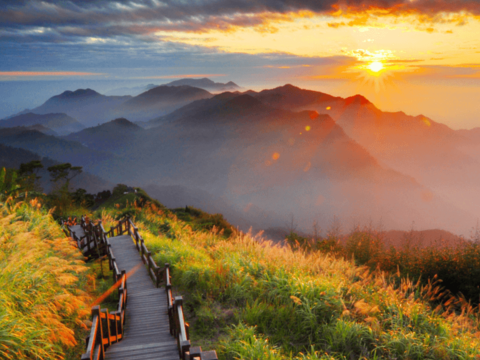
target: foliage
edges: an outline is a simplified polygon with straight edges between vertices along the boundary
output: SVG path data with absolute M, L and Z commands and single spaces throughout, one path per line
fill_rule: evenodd
M 480 242 L 464 240 L 448 244 L 440 240 L 431 245 L 423 246 L 408 237 L 404 239 L 403 244 L 386 246 L 381 234 L 373 231 L 364 231 L 356 230 L 348 235 L 343 246 L 338 238 L 320 241 L 316 245 L 316 249 L 342 257 L 353 259 L 357 265 L 367 265 L 371 270 L 380 269 L 393 274 L 397 274 L 399 279 L 408 277 L 412 279 L 420 279 L 426 285 L 429 280 L 440 279 L 445 290 L 443 299 L 437 299 L 446 302 L 450 300 L 450 293 L 457 296 L 463 296 L 478 305 L 480 294 Z M 327 246 L 327 241 L 335 245 L 331 247 Z
M 192 224 L 193 228 L 197 230 L 212 230 L 214 227 L 224 234 L 227 237 L 231 236 L 233 232 L 233 226 L 224 219 L 222 214 L 210 214 L 203 211 L 197 208 L 189 206 L 184 207 L 186 208 L 179 208 L 172 210 L 178 218 Z
M 18 176 L 16 171 L 14 169 L 10 169 L 2 168 L 0 171 L 0 200 L 6 197 L 10 196 L 14 196 L 21 190 L 21 186 L 17 180 Z
M 84 335 L 81 329 L 86 328 L 82 321 L 89 313 L 88 305 L 91 300 L 90 295 L 81 289 L 85 288 L 89 273 L 84 264 L 83 257 L 71 240 L 63 235 L 59 225 L 55 223 L 50 213 L 43 209 L 36 199 L 28 203 L 15 201 L 11 197 L 0 205 L 0 359 L 63 359 L 69 350 L 76 347 L 80 338 Z
M 114 188 L 112 192 L 112 196 L 117 197 L 119 197 L 124 194 L 128 190 L 128 186 L 124 184 L 117 184 Z
M 26 191 L 32 192 L 33 191 L 38 192 L 42 191 L 42 187 L 38 183 L 41 177 L 38 175 L 38 171 L 44 167 L 40 160 L 34 160 L 27 163 L 20 164 L 20 167 L 18 172 L 22 180 L 23 185 Z
M 157 264 L 170 263 L 172 268 L 173 282 L 182 293 L 186 293 L 185 306 L 192 328 L 192 338 L 202 345 L 208 343 L 221 350 L 222 359 L 456 359 L 474 359 L 480 355 L 478 333 L 480 326 L 478 310 L 459 297 L 456 304 L 430 305 L 442 294 L 438 282 L 430 282 L 425 285 L 404 278 L 399 281 L 381 270 L 372 271 L 366 266 L 358 267 L 351 261 L 317 251 L 305 251 L 301 248 L 278 247 L 248 234 L 235 233 L 227 239 L 214 228 L 210 231 L 196 231 L 190 223 L 180 220 L 178 216 L 153 206 L 136 207 L 135 221 Z M 371 244 L 366 247 L 351 240 L 350 249 L 363 249 L 371 254 L 377 254 L 377 244 Z M 103 210 L 105 221 L 118 215 L 118 210 Z M 159 226 L 168 229 L 166 233 L 158 231 Z M 357 234 L 358 241 L 364 241 L 363 237 Z
M 140 188 L 130 188 L 131 192 L 126 191 L 129 189 L 126 185 L 121 184 L 117 184 L 113 190 L 111 196 L 101 203 L 96 210 L 96 214 L 100 214 L 105 209 L 120 209 L 119 217 L 129 213 L 134 213 L 138 210 L 134 208 L 140 208 L 149 204 L 153 204 L 157 207 L 166 210 L 166 208 L 159 202 L 150 197 L 145 191 Z
M 88 194 L 86 190 L 81 188 L 79 188 L 74 192 L 73 191 L 72 196 L 73 200 L 77 206 L 82 206 L 80 207 L 88 208 L 92 207 L 95 203 L 94 197 L 92 194 Z
M 75 177 L 79 175 L 82 171 L 82 167 L 78 166 L 73 166 L 69 163 L 60 164 L 51 166 L 46 169 L 50 172 L 51 181 L 57 184 L 63 182 L 60 186 L 65 187 L 68 191 L 70 181 Z

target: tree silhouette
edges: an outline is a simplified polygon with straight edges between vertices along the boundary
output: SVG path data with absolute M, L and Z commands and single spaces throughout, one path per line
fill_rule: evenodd
M 63 164 L 55 165 L 46 169 L 50 172 L 51 181 L 57 184 L 60 181 L 64 182 L 63 186 L 68 190 L 70 182 L 73 178 L 77 176 L 81 173 L 83 168 L 79 166 L 74 167 L 69 163 L 65 163 Z
M 28 191 L 42 191 L 41 187 L 38 184 L 38 180 L 42 177 L 38 176 L 38 171 L 44 167 L 40 160 L 35 160 L 27 163 L 21 163 L 18 173 L 21 178 L 25 188 Z

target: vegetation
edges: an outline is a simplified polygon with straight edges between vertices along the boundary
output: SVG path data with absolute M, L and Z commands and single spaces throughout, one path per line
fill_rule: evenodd
M 442 283 L 444 290 L 438 301 L 453 303 L 457 301 L 450 301 L 452 294 L 458 297 L 464 297 L 477 306 L 480 299 L 480 242 L 475 237 L 470 240 L 459 239 L 458 241 L 448 243 L 440 239 L 432 244 L 423 245 L 421 239 L 416 239 L 408 232 L 400 243 L 387 245 L 385 237 L 382 233 L 368 229 L 356 229 L 343 238 L 337 235 L 330 235 L 317 241 L 312 241 L 291 232 L 287 239 L 292 248 L 308 251 L 321 251 L 342 258 L 353 259 L 357 265 L 366 265 L 372 270 L 379 269 L 397 275 L 397 282 L 404 278 L 419 280 L 425 285 L 434 279 L 439 279 Z
M 67 192 L 64 211 L 72 215 L 89 214 L 85 207 L 96 208 L 92 218 L 101 218 L 106 228 L 127 214 L 132 215 L 157 264 L 170 263 L 177 290 L 186 293 L 185 310 L 191 326 L 192 342 L 218 351 L 222 359 L 315 360 L 342 359 L 477 359 L 480 355 L 480 312 L 461 296 L 455 297 L 450 294 L 462 292 L 468 296 L 478 296 L 477 271 L 480 267 L 479 243 L 462 241 L 452 245 L 423 246 L 406 241 L 403 247 L 385 247 L 381 233 L 356 230 L 342 240 L 336 230 L 324 238 L 316 235 L 314 240 L 290 232 L 285 246 L 275 246 L 257 237 L 236 231 L 218 214 L 211 215 L 191 207 L 169 210 L 140 189 L 118 184 L 114 190 L 93 196 L 82 189 Z M 18 172 L 3 170 L 0 174 L 0 289 L 0 359 L 72 359 L 78 357 L 94 298 L 101 297 L 102 305 L 113 309 L 117 300 L 114 295 L 104 299 L 100 296 L 112 286 L 112 277 L 107 264 L 100 259 L 87 264 L 75 246 L 62 233 L 52 216 L 56 199 L 52 194 L 45 197 L 46 205 L 42 206 L 37 198 L 28 202 L 26 193 L 15 199 L 8 195 L 20 195 L 26 186 L 34 187 L 37 164 L 31 163 Z
M 84 349 L 84 341 L 89 324 L 90 310 L 95 298 L 101 297 L 113 284 L 112 274 L 104 260 L 100 259 L 87 264 L 83 256 L 71 239 L 66 237 L 61 228 L 52 215 L 55 208 L 48 209 L 53 202 L 51 197 L 31 198 L 29 194 L 38 195 L 35 191 L 37 177 L 35 171 L 42 164 L 35 162 L 21 165 L 20 171 L 1 169 L 0 175 L 0 359 L 77 359 Z M 118 300 L 115 293 L 102 300 L 102 306 L 112 309 Z M 74 209 L 80 214 L 89 214 L 87 209 L 69 203 L 69 209 Z
M 175 214 L 150 204 L 139 207 L 133 205 L 136 223 L 157 263 L 170 263 L 174 282 L 186 296 L 185 307 L 191 326 L 193 342 L 205 346 L 214 346 L 224 359 L 474 359 L 480 355 L 479 312 L 461 298 L 455 303 L 434 305 L 443 291 L 437 282 L 431 281 L 424 285 L 420 282 L 394 276 L 380 270 L 373 271 L 366 266 L 357 266 L 351 261 L 318 251 L 306 251 L 300 247 L 276 247 L 250 235 L 234 232 L 228 239 L 214 227 L 210 230 L 194 230 L 195 223 L 182 220 Z M 125 210 L 103 210 L 102 216 L 106 224 Z
M 40 203 L 35 199 L 28 202 L 16 202 L 11 197 L 0 203 L 0 290 L 0 355 L 1 359 L 62 359 L 75 348 L 84 335 L 82 330 L 85 326 L 82 321 L 90 313 L 89 304 L 92 300 L 90 294 L 85 290 L 92 274 L 85 265 L 81 254 L 69 238 L 65 237 L 59 226 L 53 219 L 50 213 L 43 209 Z

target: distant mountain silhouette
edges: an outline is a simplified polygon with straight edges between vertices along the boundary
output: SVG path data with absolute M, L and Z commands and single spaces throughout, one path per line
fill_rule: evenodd
M 12 117 L 8 119 L 0 121 L 0 127 L 11 127 L 41 125 L 46 128 L 53 130 L 54 133 L 48 135 L 56 135 L 54 134 L 64 135 L 84 129 L 85 127 L 75 119 L 63 113 L 35 114 L 30 112 L 28 113 Z M 42 132 L 46 133 L 45 129 L 37 128 Z
M 49 192 L 52 188 L 52 184 L 47 168 L 51 166 L 59 164 L 59 162 L 47 157 L 43 157 L 33 152 L 24 149 L 16 148 L 0 144 L 0 167 L 19 169 L 20 164 L 36 160 L 42 161 L 44 168 L 39 171 L 37 175 L 41 177 L 40 184 L 45 192 Z M 104 190 L 113 188 L 113 184 L 103 179 L 88 172 L 83 171 L 80 175 L 74 178 L 71 183 L 72 188 L 83 188 L 92 193 L 96 193 Z
M 198 116 L 202 117 L 206 115 L 211 110 L 215 111 L 225 104 L 229 101 L 236 98 L 241 94 L 237 93 L 229 92 L 226 92 L 216 95 L 211 98 L 207 99 L 198 100 L 191 102 L 191 103 L 180 108 L 167 115 L 158 117 L 151 120 L 145 124 L 142 125 L 147 128 L 154 127 L 165 122 L 171 122 L 183 118 L 187 117 Z
M 89 126 L 95 125 L 106 122 L 111 116 L 112 111 L 118 106 L 131 98 L 131 96 L 108 96 L 102 95 L 95 91 L 90 89 L 81 89 L 74 91 L 66 91 L 59 95 L 53 97 L 48 100 L 42 105 L 31 110 L 31 112 L 37 114 L 64 113 L 76 119 L 84 125 Z
M 454 230 L 470 228 L 475 222 L 474 214 L 480 212 L 476 199 L 480 177 L 480 147 L 465 134 L 455 131 L 424 116 L 409 116 L 402 112 L 383 112 L 361 95 L 343 98 L 287 85 L 258 92 L 225 92 L 215 96 L 202 89 L 186 86 L 164 86 L 156 87 L 109 110 L 124 118 L 68 135 L 56 142 L 40 133 L 17 129 L 18 134 L 8 134 L 0 128 L 0 142 L 28 149 L 59 160 L 71 156 L 83 162 L 90 171 L 113 182 L 135 183 L 139 186 L 154 184 L 162 187 L 162 194 L 174 185 L 186 200 L 196 188 L 219 199 L 219 203 L 237 217 L 264 227 L 282 227 L 291 214 L 295 214 L 300 229 L 307 232 L 313 221 L 320 218 L 322 228 L 327 226 L 334 214 L 357 224 L 382 219 L 383 225 L 391 229 L 409 229 L 413 221 L 421 228 L 443 228 Z M 87 98 L 103 99 L 102 95 L 86 92 L 78 95 L 82 103 Z M 146 131 L 134 123 L 138 121 Z
M 195 100 L 209 98 L 214 96 L 207 91 L 199 88 L 188 86 L 159 86 L 145 92 L 127 101 L 115 109 L 115 114 L 119 116 L 125 117 L 133 121 L 142 121 L 149 120 L 158 116 L 166 114 L 187 104 Z
M 142 128 L 124 118 L 119 118 L 95 127 L 88 128 L 76 133 L 71 134 L 65 137 L 66 140 L 76 141 L 83 144 L 88 147 L 100 151 L 118 152 L 122 153 L 122 149 L 135 139 L 134 135 L 144 131 Z
M 476 167 L 480 165 L 467 153 L 458 148 L 465 140 L 459 133 L 422 115 L 410 116 L 402 112 L 384 112 L 378 109 L 367 99 L 361 95 L 357 95 L 346 98 L 335 97 L 319 92 L 301 89 L 291 85 L 287 85 L 253 94 L 256 98 L 275 107 L 297 111 L 308 109 L 316 111 L 320 114 L 328 114 L 343 128 L 347 135 L 363 146 L 377 159 L 382 163 L 398 171 L 412 176 L 424 184 L 441 185 L 446 179 L 449 183 L 453 174 L 463 181 L 468 180 L 460 173 L 465 166 Z M 446 169 L 450 169 L 447 180 L 444 173 Z
M 330 116 L 309 110 L 293 111 L 273 107 L 262 102 L 258 97 L 245 94 L 224 93 L 213 97 L 193 102 L 165 116 L 151 121 L 155 126 L 140 134 L 124 153 L 130 171 L 124 181 L 135 184 L 150 178 L 163 186 L 179 186 L 185 189 L 198 189 L 222 198 L 226 207 L 242 212 L 244 219 L 269 227 L 282 225 L 293 209 L 303 228 L 310 226 L 313 219 L 321 214 L 341 214 L 346 217 L 352 217 L 356 214 L 366 214 L 377 219 L 382 218 L 385 224 L 398 228 L 408 228 L 413 220 L 431 227 L 438 226 L 440 221 L 450 225 L 468 222 L 466 213 L 456 209 L 456 214 L 447 216 L 437 209 L 456 208 L 411 178 L 393 170 L 378 162 L 366 149 L 350 138 Z M 367 103 L 361 97 L 352 97 L 350 106 Z M 345 98 L 333 100 L 345 102 Z
M 327 94 L 315 91 L 301 89 L 290 84 L 288 84 L 283 86 L 268 90 L 264 90 L 258 93 L 250 91 L 250 94 L 266 104 L 275 107 L 290 110 L 301 110 L 302 107 L 323 104 L 326 102 L 334 102 L 340 99 Z
M 461 130 L 457 130 L 457 133 L 462 136 L 478 143 L 480 143 L 480 127 L 478 127 L 471 129 L 467 130 L 463 129 Z
M 43 125 L 39 124 L 34 124 L 36 125 L 32 125 L 25 128 L 27 129 L 30 130 L 35 130 L 40 132 L 46 135 L 57 136 L 59 136 L 59 134 L 49 128 L 48 128 Z
M 215 82 L 207 78 L 196 79 L 192 78 L 185 78 L 177 80 L 168 83 L 164 86 L 182 86 L 186 85 L 195 87 L 200 88 L 211 91 L 219 91 L 223 92 L 228 91 L 232 91 L 240 89 L 238 85 L 231 81 L 225 83 Z
M 2 144 L 31 151 L 43 157 L 47 157 L 60 162 L 67 162 L 86 167 L 86 170 L 93 170 L 96 174 L 101 175 L 101 169 L 98 168 L 98 164 L 108 162 L 113 166 L 116 162 L 114 155 L 106 152 L 102 152 L 91 149 L 77 142 L 64 140 L 53 136 L 49 136 L 35 130 L 31 130 L 21 127 L 14 128 L 4 128 L 0 129 L 0 144 Z

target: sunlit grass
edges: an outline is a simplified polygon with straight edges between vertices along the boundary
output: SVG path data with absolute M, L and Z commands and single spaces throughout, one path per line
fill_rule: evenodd
M 88 271 L 81 254 L 69 238 L 65 237 L 60 227 L 35 199 L 28 203 L 16 202 L 12 199 L 0 203 L 0 359 L 63 359 L 69 351 L 77 346 L 81 330 L 86 327 L 83 321 L 90 312 L 89 305 L 92 299 L 88 293 L 82 290 L 88 281 Z
M 170 263 L 172 268 L 173 284 L 186 295 L 186 308 L 192 323 L 192 335 L 198 339 L 206 335 L 224 359 L 361 359 L 473 359 L 480 355 L 480 348 L 478 312 L 465 302 L 458 313 L 447 307 L 432 307 L 430 300 L 438 295 L 440 288 L 435 284 L 422 285 L 404 278 L 399 285 L 386 273 L 356 266 L 353 262 L 317 251 L 309 252 L 274 246 L 248 234 L 234 233 L 228 239 L 214 231 L 194 231 L 188 224 L 156 207 L 137 208 L 136 222 L 157 264 Z

